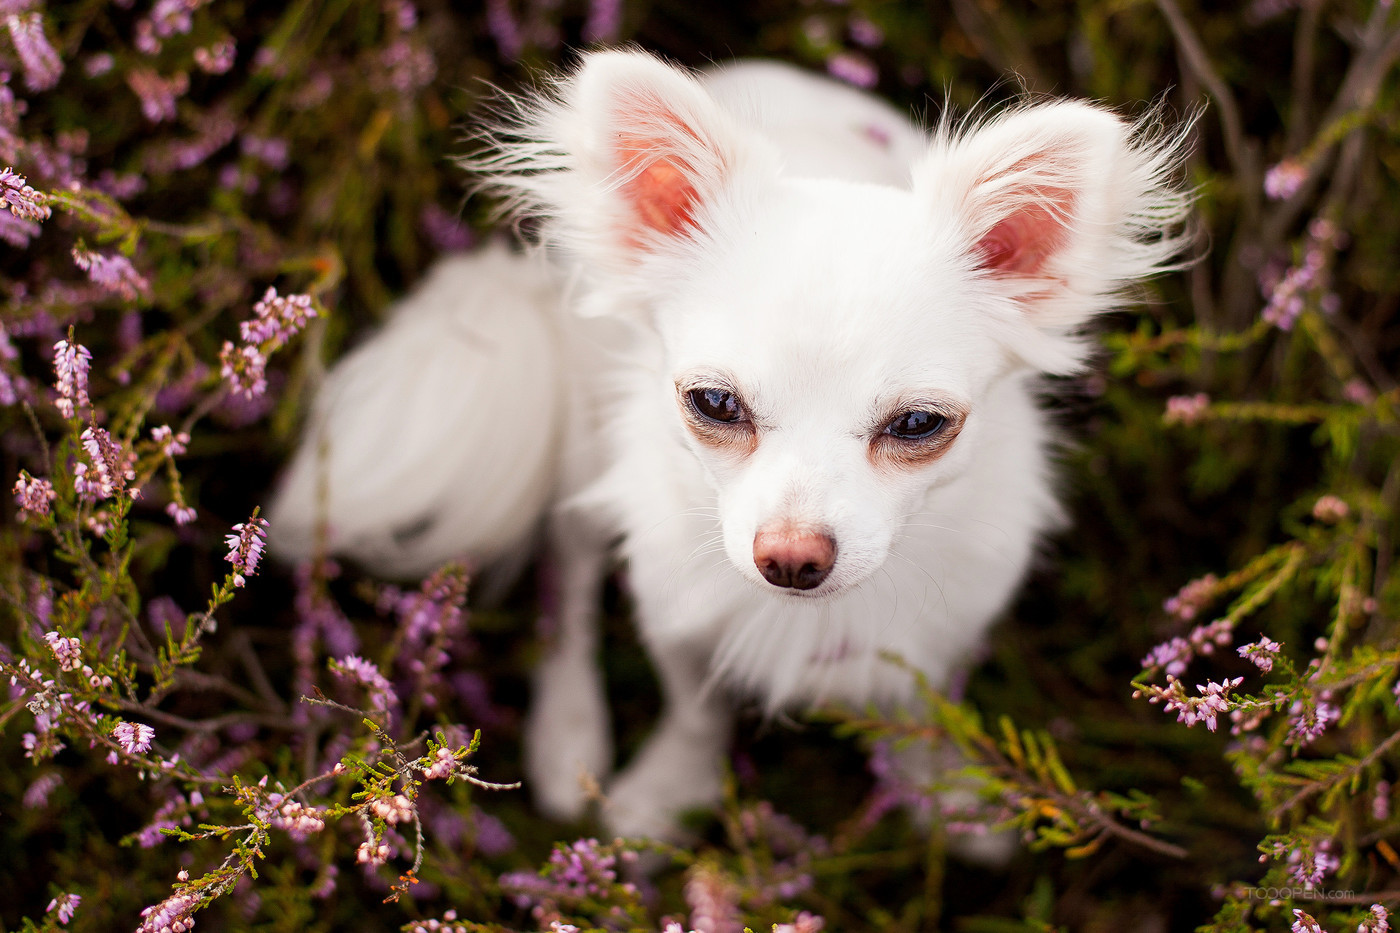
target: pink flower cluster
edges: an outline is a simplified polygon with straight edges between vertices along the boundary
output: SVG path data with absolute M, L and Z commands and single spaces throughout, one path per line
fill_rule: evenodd
M 134 300 L 149 287 L 148 281 L 138 273 L 128 258 L 118 254 L 103 254 L 76 247 L 72 251 L 75 264 L 87 273 L 91 281 L 107 290 L 118 294 L 128 301 Z
M 25 177 L 17 174 L 11 168 L 7 167 L 0 171 L 0 204 L 7 208 L 10 213 L 21 219 L 36 222 L 42 221 L 50 217 L 51 209 L 43 203 L 43 196 L 33 188 L 27 185 Z
M 16 502 L 24 515 L 48 515 L 50 504 L 56 497 L 56 493 L 50 481 L 31 477 L 26 473 L 22 473 L 16 483 L 14 489 Z
M 390 707 L 398 702 L 393 687 L 374 663 L 357 655 L 351 655 L 342 659 L 329 661 L 330 669 L 336 674 L 350 679 L 368 688 L 370 704 L 377 712 L 386 713 Z
M 62 61 L 46 35 L 42 13 L 36 12 L 21 13 L 13 11 L 5 19 L 15 52 L 19 57 L 24 69 L 26 86 L 32 91 L 46 90 L 56 85 L 63 71 Z
M 1241 657 L 1248 660 L 1265 673 L 1271 672 L 1274 661 L 1278 659 L 1282 644 L 1262 635 L 1258 642 L 1249 644 L 1239 648 L 1238 653 Z
M 58 661 L 60 669 L 66 671 L 76 670 L 82 667 L 82 646 L 80 640 L 76 637 L 65 637 L 54 631 L 45 633 L 44 638 Z
M 88 393 L 88 376 L 91 360 L 91 354 L 86 347 L 60 339 L 54 346 L 54 366 L 57 378 L 55 387 L 58 394 L 55 403 L 65 418 L 73 418 L 77 408 L 89 407 L 91 403 Z
M 233 581 L 235 586 L 242 587 L 246 582 L 246 577 L 255 574 L 265 546 L 265 530 L 268 526 L 267 521 L 254 515 L 248 522 L 234 525 L 232 529 L 234 533 L 226 536 L 226 544 L 230 549 L 225 558 L 233 567 L 234 576 Z
M 139 497 L 139 488 L 127 485 L 135 479 L 135 453 L 124 448 L 114 440 L 106 429 L 90 425 L 81 434 L 82 445 L 90 460 L 90 465 L 80 462 L 74 465 L 74 486 L 79 495 L 92 502 L 127 494 L 133 499 Z
M 1198 393 L 1188 396 L 1174 396 L 1168 399 L 1163 417 L 1163 424 L 1180 424 L 1188 426 L 1199 423 L 1207 412 L 1210 402 L 1210 396 L 1205 393 Z
M 1178 712 L 1178 721 L 1189 727 L 1203 721 L 1211 732 L 1217 731 L 1217 716 L 1232 709 L 1228 692 L 1241 684 L 1244 679 L 1239 677 L 1219 683 L 1208 681 L 1206 685 L 1197 685 L 1200 696 L 1188 696 L 1182 681 L 1168 673 L 1166 688 L 1152 686 L 1147 689 L 1148 701 L 1154 704 L 1164 700 L 1163 713 Z
M 46 913 L 55 913 L 57 921 L 61 924 L 67 924 L 73 917 L 82 899 L 79 894 L 65 893 L 51 900 L 47 908 Z
M 155 733 L 153 728 L 148 725 L 137 723 L 120 722 L 113 728 L 112 735 L 127 753 L 133 755 L 142 754 L 149 751 Z
M 255 318 L 240 323 L 240 333 L 244 342 L 249 345 L 273 344 L 272 350 L 282 346 L 304 327 L 309 320 L 318 316 L 309 294 L 279 296 L 275 288 L 270 287 L 259 302 L 254 305 Z
M 158 904 L 147 908 L 141 912 L 142 921 L 135 933 L 187 933 L 196 925 L 192 915 L 199 905 L 200 898 L 197 894 L 180 892 L 175 894 Z

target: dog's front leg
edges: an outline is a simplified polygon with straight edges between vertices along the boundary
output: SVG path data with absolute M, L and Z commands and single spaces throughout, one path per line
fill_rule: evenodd
M 609 789 L 605 817 L 611 830 L 622 836 L 677 839 L 680 817 L 688 810 L 712 807 L 720 800 L 722 789 L 722 762 L 730 736 L 732 711 L 716 690 L 706 688 L 708 653 L 689 646 L 651 644 L 651 655 L 661 680 L 666 703 L 660 723 L 639 752 Z
M 545 814 L 560 821 L 578 819 L 588 803 L 588 786 L 600 784 L 610 772 L 613 754 L 609 713 L 598 655 L 597 615 L 602 581 L 609 549 L 585 516 L 565 510 L 552 516 L 549 530 L 550 560 L 556 576 L 555 590 L 557 630 L 547 636 L 544 657 L 534 670 L 531 709 L 525 729 L 525 768 L 537 806 Z

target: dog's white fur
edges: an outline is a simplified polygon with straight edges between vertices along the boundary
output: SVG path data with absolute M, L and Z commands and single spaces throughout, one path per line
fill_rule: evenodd
M 640 632 L 660 674 L 666 705 L 654 736 L 608 789 L 610 825 L 623 834 L 667 834 L 682 810 L 717 800 L 733 692 L 757 698 L 770 711 L 827 700 L 900 706 L 913 698 L 913 678 L 880 657 L 893 651 L 939 686 L 977 646 L 1024 576 L 1038 536 L 1058 518 L 1048 459 L 1049 432 L 1034 399 L 1039 375 L 1073 373 L 1087 356 L 1080 326 L 1179 255 L 1188 198 L 1172 186 L 1181 141 L 1082 102 L 1045 103 L 927 136 L 878 99 L 780 65 L 748 62 L 696 77 L 639 52 L 596 52 L 544 94 L 516 99 L 473 167 L 522 214 L 536 216 L 566 280 L 500 248 L 444 264 L 380 334 L 337 366 L 318 399 L 306 440 L 272 509 L 274 544 L 293 556 L 312 552 L 318 526 L 330 546 L 387 573 L 421 573 L 451 555 L 490 561 L 516 548 L 551 502 L 549 544 L 561 573 L 557 632 L 539 672 L 527 740 L 527 771 L 543 808 L 574 817 L 585 804 L 579 769 L 604 776 L 612 763 L 593 621 L 608 540 L 620 536 Z M 823 535 L 834 545 L 834 565 L 812 589 L 768 583 L 756 551 L 761 533 L 810 548 Z M 693 392 L 714 389 L 742 406 L 740 425 L 716 428 L 695 408 Z M 944 418 L 945 431 L 922 440 L 893 437 L 886 428 L 908 411 Z

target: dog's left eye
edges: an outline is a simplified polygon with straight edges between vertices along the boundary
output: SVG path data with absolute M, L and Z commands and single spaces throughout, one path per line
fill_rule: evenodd
M 947 417 L 937 412 L 916 410 L 902 413 L 889 423 L 884 430 L 885 434 L 904 440 L 926 440 L 939 434 L 948 423 Z
M 691 404 L 695 411 L 707 420 L 724 424 L 734 424 L 747 419 L 743 406 L 735 394 L 727 390 L 716 388 L 697 388 L 689 391 L 688 396 Z

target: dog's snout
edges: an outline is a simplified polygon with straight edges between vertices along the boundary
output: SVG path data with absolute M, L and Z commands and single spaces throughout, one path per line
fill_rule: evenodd
M 834 564 L 836 555 L 836 542 L 829 533 L 786 526 L 772 529 L 760 529 L 754 538 L 753 555 L 755 564 L 766 580 L 776 586 L 801 590 L 813 589 L 825 580 Z

